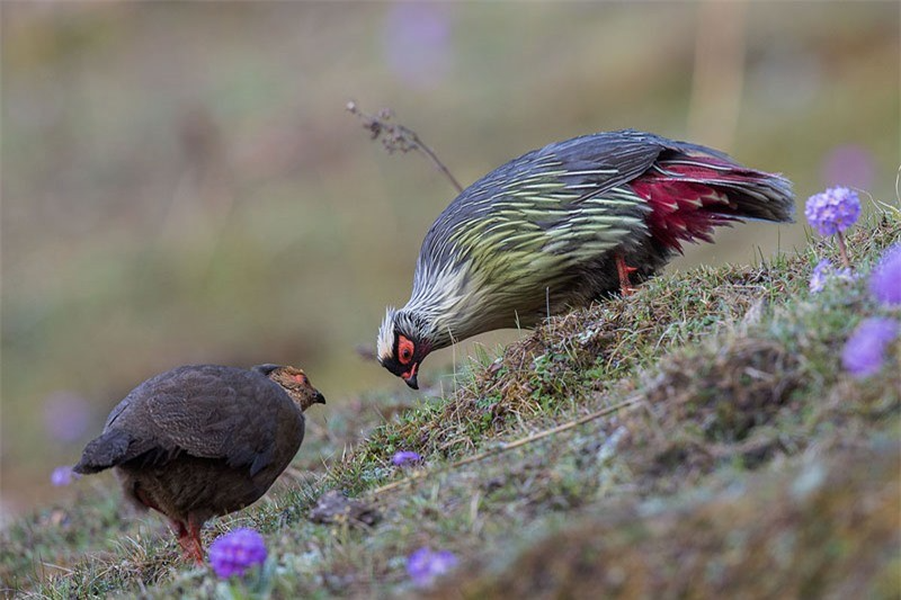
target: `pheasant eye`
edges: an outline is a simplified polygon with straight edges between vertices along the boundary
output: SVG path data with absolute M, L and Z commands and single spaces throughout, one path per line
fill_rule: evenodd
M 400 362 L 406 365 L 411 361 L 414 353 L 414 342 L 403 336 L 399 336 L 398 341 L 398 357 Z

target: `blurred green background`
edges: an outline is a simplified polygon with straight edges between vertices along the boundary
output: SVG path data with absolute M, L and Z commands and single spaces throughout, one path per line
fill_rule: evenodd
M 632 127 L 719 147 L 750 166 L 784 173 L 795 182 L 799 202 L 831 183 L 852 184 L 892 203 L 899 150 L 899 3 L 893 2 L 712 3 L 154 3 L 2 2 L 2 514 L 7 516 L 65 493 L 49 486 L 52 467 L 75 462 L 83 444 L 100 430 L 107 411 L 139 381 L 177 364 L 207 362 L 242 365 L 276 361 L 303 366 L 333 405 L 375 388 L 409 395 L 403 383 L 354 351 L 360 344 L 371 346 L 386 304 L 406 303 L 413 267 L 424 231 L 455 194 L 448 182 L 418 155 L 390 156 L 344 109 L 351 98 L 370 113 L 388 106 L 431 146 L 464 185 L 527 150 L 587 132 Z M 719 233 L 717 245 L 693 246 L 670 269 L 701 263 L 747 262 L 805 242 L 804 226 L 741 225 Z M 468 352 L 466 347 L 440 352 L 426 364 L 426 381 Z M 481 339 L 490 345 L 516 336 L 510 332 Z

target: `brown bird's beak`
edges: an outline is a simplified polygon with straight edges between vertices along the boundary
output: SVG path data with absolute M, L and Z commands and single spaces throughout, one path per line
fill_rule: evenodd
M 326 404 L 326 400 L 322 393 L 317 391 L 315 397 L 314 395 L 313 403 L 317 403 Z

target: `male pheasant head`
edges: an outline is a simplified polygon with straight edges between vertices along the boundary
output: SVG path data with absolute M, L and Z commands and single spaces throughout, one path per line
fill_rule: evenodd
M 425 322 L 414 313 L 403 309 L 388 308 L 380 329 L 377 342 L 377 357 L 382 366 L 405 381 L 410 388 L 418 389 L 417 372 L 422 361 L 431 351 L 433 346 Z

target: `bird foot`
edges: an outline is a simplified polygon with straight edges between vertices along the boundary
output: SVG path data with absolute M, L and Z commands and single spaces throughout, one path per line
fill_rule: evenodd
M 191 523 L 187 527 L 182 523 L 175 523 L 178 537 L 178 541 L 186 561 L 192 560 L 198 565 L 204 565 L 204 553 L 200 533 L 201 526 Z
M 621 296 L 625 297 L 631 295 L 636 292 L 636 288 L 631 285 L 630 274 L 635 271 L 637 271 L 637 267 L 630 267 L 626 265 L 625 260 L 621 254 L 616 254 L 615 259 L 620 285 L 620 290 Z

